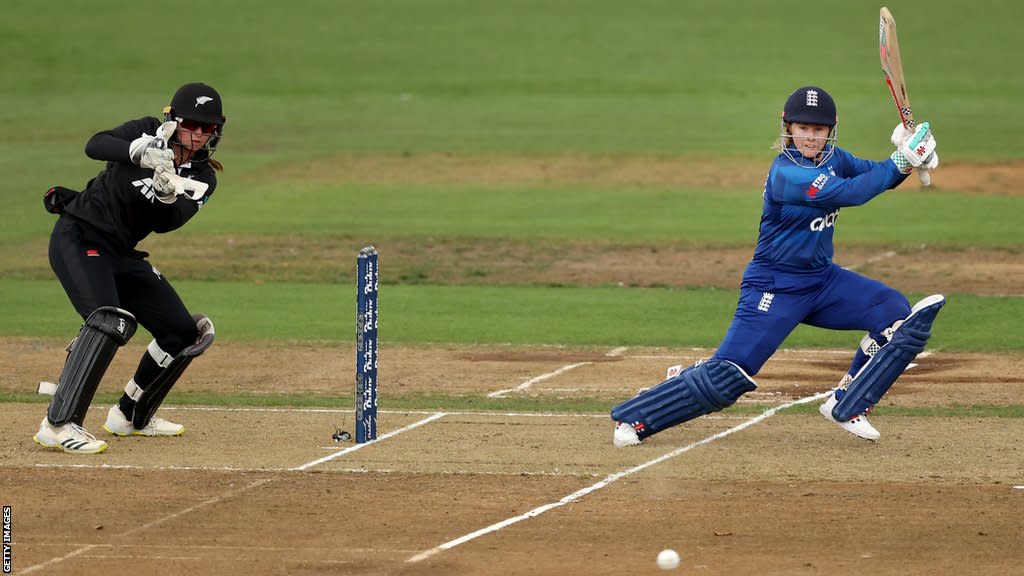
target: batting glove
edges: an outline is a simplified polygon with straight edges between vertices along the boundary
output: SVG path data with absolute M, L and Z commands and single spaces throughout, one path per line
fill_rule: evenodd
M 903 173 L 909 173 L 911 168 L 921 168 L 929 158 L 935 154 L 936 142 L 931 132 L 928 121 L 919 124 L 910 138 L 900 145 L 895 153 L 891 157 Z
M 937 152 L 933 152 L 927 159 L 925 159 L 920 168 L 921 170 L 930 171 L 936 169 L 939 165 L 939 157 Z
M 907 129 L 901 121 L 893 130 L 890 140 L 893 145 L 898 148 L 915 133 L 914 131 Z

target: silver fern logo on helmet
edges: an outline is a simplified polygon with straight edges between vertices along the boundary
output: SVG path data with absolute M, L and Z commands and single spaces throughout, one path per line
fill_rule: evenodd
M 195 107 L 197 108 L 201 105 L 214 100 L 212 99 L 214 98 L 207 96 L 200 96 L 196 98 L 196 103 Z

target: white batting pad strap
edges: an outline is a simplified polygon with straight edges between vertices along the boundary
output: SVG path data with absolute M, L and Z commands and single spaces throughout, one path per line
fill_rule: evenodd
M 865 335 L 862 339 L 860 343 L 860 348 L 867 356 L 872 357 L 877 353 L 880 347 L 876 341 L 869 335 Z
M 160 367 L 163 368 L 167 367 L 173 359 L 171 355 L 162 350 L 154 338 L 147 347 L 147 352 Z
M 129 396 L 132 400 L 137 401 L 142 397 L 143 391 L 136 383 L 132 377 L 126 385 L 125 390 L 125 394 Z

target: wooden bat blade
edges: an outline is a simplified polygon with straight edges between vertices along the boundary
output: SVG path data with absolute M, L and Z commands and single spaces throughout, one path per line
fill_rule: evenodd
M 879 25 L 879 49 L 881 65 L 888 86 L 898 111 L 902 124 L 909 130 L 914 130 L 916 126 L 905 82 L 895 20 L 888 8 L 883 6 L 880 10 Z M 923 185 L 928 187 L 931 183 L 931 178 L 929 172 L 921 170 L 918 174 Z
M 903 71 L 895 21 L 890 11 L 883 6 L 880 10 L 879 35 L 879 50 L 882 69 L 904 126 L 911 130 L 916 127 L 910 102 Z

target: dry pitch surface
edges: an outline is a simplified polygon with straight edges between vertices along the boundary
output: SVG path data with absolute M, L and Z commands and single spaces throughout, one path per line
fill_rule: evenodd
M 753 409 L 707 417 L 662 434 L 635 449 L 615 449 L 610 445 L 611 425 L 605 414 L 541 414 L 431 410 L 381 413 L 381 440 L 371 445 L 335 444 L 329 436 L 351 411 L 330 407 L 330 395 L 349 380 L 351 357 L 331 347 L 224 345 L 215 347 L 197 363 L 179 393 L 223 390 L 320 395 L 328 409 L 170 407 L 165 415 L 186 425 L 186 436 L 171 439 L 111 438 L 109 452 L 89 458 L 41 450 L 29 439 L 45 410 L 43 404 L 7 404 L 0 450 L 2 504 L 12 506 L 14 573 L 64 574 L 175 573 L 332 574 L 608 574 L 655 570 L 654 557 L 664 547 L 680 550 L 686 574 L 832 574 L 850 570 L 878 574 L 1012 574 L 1024 560 L 1024 461 L 1017 418 L 909 416 L 904 408 L 1018 403 L 1022 381 L 1019 356 L 931 353 L 905 375 L 872 417 L 884 436 L 877 444 L 856 439 L 809 410 L 767 411 L 823 393 L 847 363 L 847 352 L 782 351 L 759 374 L 760 389 L 740 401 Z M 607 398 L 610 404 L 659 379 L 663 366 L 708 354 L 709 350 L 522 348 L 500 347 L 386 347 L 382 352 L 383 403 L 390 392 Z M 51 371 L 60 343 L 28 339 L 7 339 L 0 357 L 4 389 L 12 390 Z M 114 362 L 108 383 L 125 380 L 143 346 L 133 342 Z M 100 433 L 105 406 L 90 411 L 87 426 Z

